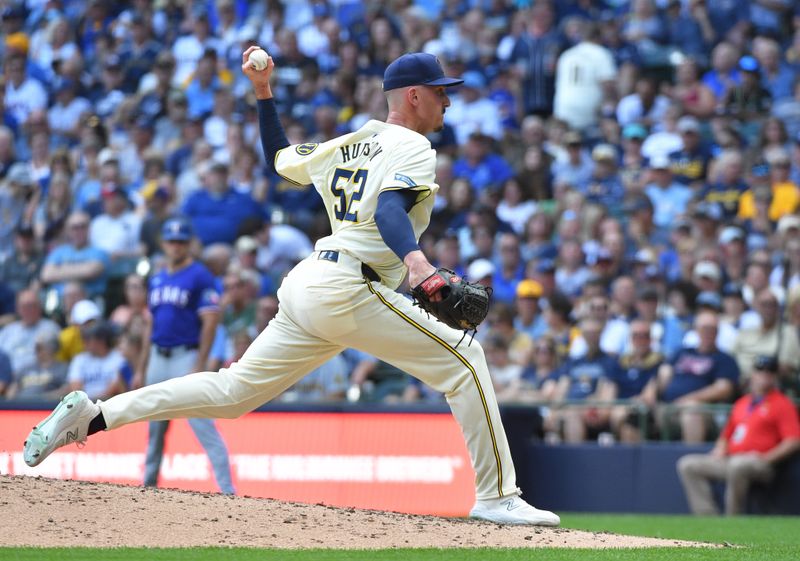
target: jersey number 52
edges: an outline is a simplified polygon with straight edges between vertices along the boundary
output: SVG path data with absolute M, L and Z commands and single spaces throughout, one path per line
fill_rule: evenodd
M 367 179 L 368 170 L 364 169 L 353 170 L 342 168 L 336 168 L 331 182 L 330 189 L 334 196 L 339 197 L 339 204 L 334 204 L 334 210 L 335 216 L 338 220 L 358 222 L 358 211 L 354 208 L 354 204 L 361 200 Z

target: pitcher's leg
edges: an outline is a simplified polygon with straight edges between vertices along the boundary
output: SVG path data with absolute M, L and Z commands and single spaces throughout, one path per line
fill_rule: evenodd
M 230 464 L 227 448 L 219 432 L 213 419 L 207 419 L 189 418 L 188 422 L 196 437 L 203 447 L 211 463 L 217 483 L 222 493 L 231 494 L 235 492 L 232 481 Z
M 163 452 L 165 436 L 168 429 L 169 421 L 155 421 L 149 423 L 148 432 L 148 442 L 144 470 L 144 477 L 143 484 L 146 486 L 156 486 L 163 457 Z
M 363 350 L 413 375 L 436 390 L 444 393 L 464 435 L 476 473 L 476 493 L 478 500 L 502 497 L 518 493 L 514 468 L 484 354 L 479 344 L 466 338 L 459 344 L 462 334 L 431 318 L 404 297 L 376 283 L 367 283 L 366 288 L 372 293 L 354 311 L 359 329 L 342 335 L 342 342 Z
M 278 395 L 307 373 L 329 359 L 341 350 L 340 346 L 329 343 L 302 330 L 284 312 L 280 311 L 251 345 L 239 361 L 217 372 L 202 372 L 176 378 L 115 396 L 99 404 L 108 429 L 143 420 L 165 420 L 179 418 L 236 418 L 256 408 Z

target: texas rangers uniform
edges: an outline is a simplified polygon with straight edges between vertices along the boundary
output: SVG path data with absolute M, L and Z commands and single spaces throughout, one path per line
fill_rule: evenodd
M 235 418 L 267 402 L 346 347 L 355 347 L 408 372 L 445 395 L 462 430 L 476 470 L 477 499 L 486 500 L 517 493 L 514 469 L 483 352 L 478 342 L 458 344 L 464 334 L 432 319 L 396 291 L 406 272 L 405 266 L 383 241 L 373 218 L 379 194 L 385 190 L 408 190 L 418 193 L 409 215 L 417 239 L 427 226 L 438 186 L 434 183 L 435 154 L 425 136 L 397 125 L 371 120 L 357 131 L 321 144 L 293 144 L 276 155 L 276 170 L 285 178 L 298 184 L 313 184 L 325 203 L 333 234 L 317 242 L 316 251 L 290 271 L 279 290 L 280 310 L 239 361 L 217 373 L 207 372 L 181 377 L 121 395 L 99 404 L 108 429 L 143 420 L 158 420 L 189 416 Z
M 146 384 L 153 384 L 189 374 L 196 363 L 201 327 L 200 315 L 206 312 L 218 310 L 219 295 L 216 290 L 213 276 L 201 263 L 194 262 L 174 272 L 163 269 L 150 278 L 148 298 L 153 320 L 153 327 L 146 379 Z M 209 457 L 218 485 L 223 493 L 234 494 L 227 449 L 211 418 L 188 418 L 189 425 Z M 168 420 L 150 422 L 145 468 L 144 485 L 156 486 L 163 454 L 164 439 L 168 426 Z

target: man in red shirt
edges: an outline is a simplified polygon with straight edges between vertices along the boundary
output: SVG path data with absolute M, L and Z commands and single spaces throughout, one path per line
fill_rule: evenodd
M 692 512 L 699 515 L 720 514 L 712 495 L 710 480 L 722 480 L 726 481 L 725 502 L 725 512 L 729 515 L 744 513 L 749 485 L 754 481 L 763 483 L 771 481 L 774 476 L 776 465 L 800 449 L 800 423 L 797 410 L 791 400 L 778 390 L 778 364 L 776 358 L 769 356 L 757 356 L 752 373 L 750 393 L 737 400 L 733 406 L 729 419 L 713 449 L 708 454 L 691 454 L 684 456 L 678 461 L 677 468 Z

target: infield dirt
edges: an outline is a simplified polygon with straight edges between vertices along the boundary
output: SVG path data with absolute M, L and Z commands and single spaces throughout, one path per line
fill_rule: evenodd
M 180 491 L 16 476 L 0 476 L 0 512 L 4 521 L 0 528 L 0 546 L 83 547 L 193 547 L 208 546 L 345 549 L 507 547 L 619 548 L 697 546 L 709 545 L 690 542 L 587 532 L 560 528 L 511 527 L 463 519 L 453 519 L 283 502 L 267 499 L 228 496 Z

